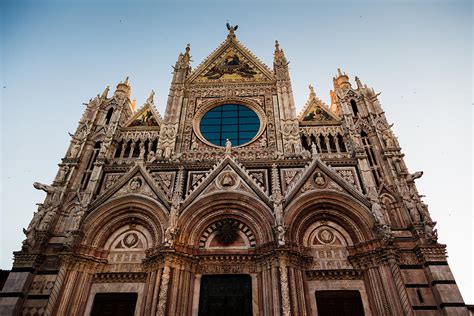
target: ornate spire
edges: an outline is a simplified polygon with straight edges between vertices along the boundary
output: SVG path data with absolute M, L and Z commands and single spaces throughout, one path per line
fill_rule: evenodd
M 280 46 L 278 40 L 275 40 L 275 46 L 274 59 L 274 63 L 278 65 L 285 65 L 288 63 L 284 53 L 283 49 L 280 49 Z
M 177 61 L 174 67 L 173 66 L 174 70 L 173 82 L 176 83 L 182 83 L 190 72 L 191 72 L 191 68 L 190 64 L 191 60 L 190 51 L 190 44 L 187 44 L 184 53 L 180 53 Z

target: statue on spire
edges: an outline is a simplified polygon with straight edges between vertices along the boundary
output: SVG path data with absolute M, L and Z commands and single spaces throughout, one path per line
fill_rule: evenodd
M 227 21 L 226 26 L 229 31 L 229 35 L 231 36 L 235 36 L 235 32 L 238 28 L 238 25 L 233 26 L 229 24 L 229 21 L 228 23 Z

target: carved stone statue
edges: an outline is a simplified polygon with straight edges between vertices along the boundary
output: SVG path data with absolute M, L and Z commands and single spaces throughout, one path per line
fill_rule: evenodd
M 375 223 L 379 224 L 386 224 L 385 222 L 384 215 L 384 211 L 380 204 L 375 200 L 374 200 L 372 204 L 371 211 L 375 221 Z
M 151 91 L 146 101 L 147 104 L 153 104 L 154 100 L 154 96 L 155 94 L 154 90 L 151 90 Z
M 77 158 L 78 155 L 81 149 L 83 141 L 75 141 L 72 146 L 68 156 L 68 158 Z
M 414 173 L 408 175 L 407 178 L 408 182 L 412 182 L 417 179 L 421 178 L 423 174 L 423 171 L 418 171 Z
M 285 235 L 286 231 L 284 226 L 282 225 L 278 225 L 276 228 L 277 239 L 279 247 L 280 246 L 285 245 L 286 241 L 285 240 Z
M 56 214 L 55 209 L 49 209 L 45 214 L 39 226 L 39 230 L 43 231 L 47 231 L 49 228 L 54 218 L 55 214 Z
M 65 165 L 61 166 L 58 172 L 58 174 L 56 180 L 56 181 L 61 182 L 65 181 L 68 173 L 69 171 L 69 166 Z
M 317 147 L 315 143 L 313 141 L 311 144 L 311 153 L 313 157 L 316 157 L 318 153 L 317 151 Z
M 375 229 L 378 236 L 386 243 L 392 243 L 394 238 L 390 227 L 388 224 L 379 224 L 378 226 L 377 224 Z
M 316 174 L 315 181 L 316 185 L 320 186 L 324 186 L 326 182 L 326 181 L 320 172 L 317 172 Z
M 394 139 L 393 133 L 391 132 L 389 128 L 388 128 L 383 131 L 382 138 L 385 143 L 385 146 L 388 148 L 392 148 L 396 147 L 396 143 Z
M 73 209 L 72 211 L 73 215 L 72 219 L 71 230 L 73 230 L 74 231 L 79 229 L 81 221 L 84 216 L 86 212 L 85 209 L 78 204 L 76 204 Z
M 226 139 L 225 148 L 225 153 L 227 154 L 231 154 L 232 148 L 232 144 L 230 140 L 228 139 Z
M 435 224 L 434 222 L 425 221 L 423 222 L 424 226 L 424 231 L 425 239 L 426 239 L 428 243 L 436 243 L 438 239 L 438 236 L 437 229 L 433 229 L 433 228 Z
M 164 240 L 164 244 L 168 246 L 173 246 L 178 232 L 178 228 L 174 227 L 168 227 L 165 232 Z
M 421 218 L 417 208 L 414 202 L 410 199 L 404 198 L 404 202 L 406 207 L 413 222 L 420 222 Z
M 150 163 L 154 162 L 156 159 L 155 153 L 152 151 L 150 151 L 147 156 L 147 162 Z
M 144 159 L 145 153 L 145 147 L 143 143 L 140 147 L 139 156 L 138 158 L 140 159 Z
M 275 222 L 277 227 L 282 225 L 283 223 L 283 207 L 281 203 L 279 203 L 274 206 L 275 218 Z

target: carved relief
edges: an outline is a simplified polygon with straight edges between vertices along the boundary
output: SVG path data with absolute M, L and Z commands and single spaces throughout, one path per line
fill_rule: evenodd
M 346 181 L 355 188 L 359 191 L 361 191 L 360 181 L 359 180 L 356 174 L 356 172 L 355 167 L 335 167 L 336 172 Z
M 310 252 L 313 257 L 313 261 L 311 265 L 311 270 L 351 269 L 352 267 L 347 259 L 348 255 L 347 246 L 350 245 L 349 236 L 345 230 L 335 223 L 324 221 L 319 221 L 314 224 L 308 229 L 304 235 L 304 244 L 310 248 Z

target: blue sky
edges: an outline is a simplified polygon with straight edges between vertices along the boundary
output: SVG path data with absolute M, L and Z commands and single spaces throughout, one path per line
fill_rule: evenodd
M 472 5 L 470 1 L 196 1 L 160 2 L 156 1 L 4 1 L 0 3 L 1 159 L 0 267 L 11 268 L 11 252 L 19 249 L 23 236 L 20 228 L 27 226 L 37 203 L 43 201 L 44 195 L 31 187 L 34 181 L 51 182 L 70 139 L 66 132 L 74 131 L 84 108 L 83 104 L 109 85 L 113 88 L 128 75 L 138 105 L 142 104 L 151 89 L 156 91 L 155 104 L 163 114 L 174 62 L 189 42 L 194 68 L 224 40 L 227 33 L 224 23 L 238 24 L 237 38 L 268 66 L 272 67 L 274 40 L 278 39 L 289 60 L 295 99 L 300 110 L 308 95 L 308 84 L 314 84 L 317 96 L 329 103 L 329 90 L 338 67 L 381 92 L 380 100 L 406 154 L 406 161 L 410 171 L 425 170 L 424 176 L 417 181 L 420 192 L 425 195 L 433 218 L 438 221 L 440 242 L 448 244 L 449 262 L 466 301 L 474 303 L 473 279 L 472 150 Z

